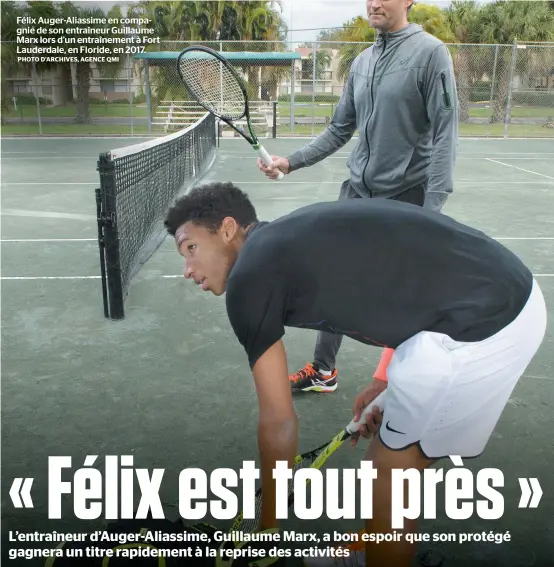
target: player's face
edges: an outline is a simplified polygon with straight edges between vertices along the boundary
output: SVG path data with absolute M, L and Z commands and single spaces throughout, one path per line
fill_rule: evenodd
M 370 25 L 379 30 L 384 32 L 389 31 L 395 31 L 401 27 L 405 23 L 404 16 L 408 6 L 412 3 L 413 0 L 366 0 L 366 7 Z
M 225 292 L 228 275 L 237 257 L 236 249 L 233 245 L 233 234 L 229 234 L 229 226 L 224 222 L 215 234 L 204 227 L 188 222 L 178 229 L 175 237 L 179 252 L 185 259 L 184 276 L 188 279 L 193 279 L 196 284 L 202 286 L 203 291 L 210 291 L 217 296 L 221 295 Z

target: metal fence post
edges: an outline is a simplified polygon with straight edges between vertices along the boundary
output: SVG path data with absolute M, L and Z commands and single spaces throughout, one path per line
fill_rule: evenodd
M 145 84 L 145 101 L 147 110 L 148 124 L 148 132 L 152 132 L 152 115 L 151 98 L 151 94 L 149 74 L 149 65 L 148 60 L 144 60 Z
M 272 113 L 272 138 L 277 138 L 277 110 L 278 100 L 273 100 L 272 103 L 273 112 Z
M 131 56 L 127 55 L 127 76 L 129 95 L 130 112 L 131 126 L 131 136 L 134 136 L 134 130 L 133 109 L 133 97 L 131 77 L 132 73 L 131 72 L 131 66 L 130 57 Z
M 316 57 L 317 53 L 316 48 L 316 44 L 314 41 L 312 48 L 312 60 L 313 58 L 312 65 L 312 126 L 311 135 L 313 139 L 315 135 L 315 101 L 316 79 Z
M 37 115 L 39 127 L 39 134 L 41 135 L 43 134 L 42 127 L 40 108 L 38 88 L 38 82 L 37 80 L 38 76 L 35 64 L 33 62 L 32 69 L 32 73 L 34 82 L 35 96 L 37 111 Z
M 294 133 L 295 125 L 295 60 L 292 60 L 291 65 L 291 82 L 290 105 L 290 131 Z
M 486 127 L 489 135 L 490 133 L 490 125 L 492 121 L 492 117 L 494 112 L 494 90 L 496 77 L 496 73 L 497 63 L 498 59 L 499 45 L 496 45 L 495 49 L 495 53 L 493 66 L 493 70 L 491 82 L 491 88 L 489 105 L 488 122 L 489 126 Z
M 508 138 L 508 124 L 510 120 L 511 106 L 512 93 L 514 76 L 517 52 L 517 39 L 514 39 L 512 50 L 512 57 L 509 75 L 508 94 L 506 105 L 506 113 L 504 123 L 504 138 Z

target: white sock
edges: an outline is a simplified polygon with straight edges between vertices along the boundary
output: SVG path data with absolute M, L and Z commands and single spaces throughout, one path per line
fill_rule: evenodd
M 319 373 L 324 376 L 328 377 L 332 375 L 332 371 L 328 371 L 320 370 Z

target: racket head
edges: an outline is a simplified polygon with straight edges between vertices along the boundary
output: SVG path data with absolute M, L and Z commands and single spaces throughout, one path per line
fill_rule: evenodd
M 177 69 L 181 79 L 196 101 L 207 110 L 219 118 L 226 120 L 240 120 L 248 111 L 248 99 L 246 87 L 244 83 L 237 72 L 224 57 L 212 49 L 204 46 L 192 46 L 183 50 L 179 55 L 177 61 Z

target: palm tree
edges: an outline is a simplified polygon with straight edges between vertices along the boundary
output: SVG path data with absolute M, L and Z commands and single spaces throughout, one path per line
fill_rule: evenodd
M 512 45 L 516 42 L 545 42 L 554 40 L 554 13 L 545 2 L 498 2 L 482 7 L 478 30 L 481 41 L 507 45 Z M 502 121 L 507 118 L 506 111 L 511 79 L 513 82 L 512 71 L 519 76 L 528 76 L 533 73 L 542 73 L 547 76 L 552 67 L 552 57 L 549 49 L 534 49 L 516 50 L 505 47 L 502 50 L 502 56 L 498 57 L 496 72 L 499 80 L 495 98 L 492 102 L 493 107 L 492 122 Z
M 81 124 L 91 124 L 90 109 L 90 81 L 92 74 L 91 64 L 88 60 L 90 54 L 80 51 L 73 56 L 78 58 L 75 64 L 76 114 L 74 119 L 74 123 Z M 82 18 L 91 18 L 100 19 L 108 17 L 102 9 L 97 7 L 87 8 L 78 7 L 70 3 L 63 2 L 55 7 L 58 11 L 58 16 L 66 19 L 70 16 Z M 121 55 L 119 63 L 103 64 L 98 64 L 100 76 L 106 77 L 107 75 L 116 76 L 124 64 L 124 57 Z M 75 38 L 75 46 L 79 38 L 83 38 L 81 34 L 72 33 L 71 30 L 79 27 L 74 24 L 66 24 L 66 31 L 65 36 L 70 40 Z M 101 24 L 87 24 L 90 28 L 103 29 L 107 28 L 111 30 L 113 26 Z M 121 34 L 113 34 L 109 31 L 109 37 L 121 37 Z M 118 12 L 112 9 L 111 14 L 114 14 Z
M 446 43 L 448 43 L 456 41 L 456 37 L 449 26 L 445 16 L 445 12 L 438 7 L 425 4 L 415 4 L 410 10 L 408 14 L 409 22 L 421 25 L 425 31 Z
M 338 78 L 344 82 L 355 59 L 361 52 L 369 47 L 375 40 L 376 36 L 376 32 L 374 28 L 370 26 L 369 21 L 360 15 L 344 24 L 343 29 L 340 33 L 340 41 L 348 42 L 339 50 L 339 65 Z
M 157 1 L 151 2 L 142 0 L 130 7 L 130 15 L 147 17 L 154 22 L 156 33 L 161 39 L 162 46 L 147 46 L 147 50 L 164 50 L 163 41 L 175 41 L 192 42 L 206 45 L 216 49 L 220 48 L 220 41 L 231 40 L 245 40 L 252 42 L 261 40 L 282 42 L 285 38 L 286 30 L 279 13 L 274 7 L 280 3 L 267 0 L 253 2 L 231 1 L 208 2 L 196 1 Z M 151 81 L 153 109 L 157 106 L 161 100 L 184 100 L 188 97 L 174 67 L 156 66 L 151 72 Z M 247 76 L 250 94 L 257 99 L 260 81 L 259 76 L 260 66 L 243 66 L 243 72 Z M 272 81 L 284 72 L 280 68 L 272 68 L 261 73 L 265 80 Z M 240 43 L 240 50 L 254 51 L 259 49 L 260 43 Z M 278 49 L 280 44 L 276 43 L 274 49 Z M 171 45 L 171 50 L 176 49 L 175 45 Z
M 235 2 L 232 8 L 236 12 L 237 30 L 238 34 L 244 42 L 240 44 L 240 49 L 246 51 L 259 51 L 262 44 L 254 42 L 265 41 L 272 42 L 272 50 L 284 49 L 284 43 L 286 36 L 286 27 L 276 6 L 281 8 L 281 2 L 262 0 L 264 1 L 241 2 Z M 248 65 L 242 65 L 242 71 L 246 76 L 249 96 L 254 100 L 258 98 L 262 76 L 265 74 L 267 81 L 278 81 L 280 77 L 285 75 L 288 70 L 276 68 L 269 72 L 263 72 L 260 66 Z
M 20 67 L 17 60 L 16 45 L 18 24 L 17 23 L 17 17 L 22 16 L 23 12 L 22 8 L 14 2 L 4 1 L 1 6 L 1 35 L 2 39 L 1 60 L 1 84 L 0 88 L 1 104 L 1 122 L 4 123 L 5 119 L 5 114 L 9 111 L 10 105 L 10 90 L 7 78 L 13 75 Z
M 451 46 L 450 50 L 452 55 L 458 95 L 460 121 L 469 122 L 469 109 L 472 93 L 475 87 L 475 82 L 480 81 L 487 72 L 486 62 L 493 59 L 487 56 L 491 48 L 476 48 L 472 43 L 479 43 L 478 30 L 481 8 L 475 1 L 463 1 L 455 0 L 445 11 L 445 19 L 456 41 L 460 45 Z
M 162 43 L 176 41 L 202 43 L 216 48 L 214 43 L 209 43 L 205 41 L 211 39 L 213 26 L 210 5 L 215 8 L 215 3 L 195 1 L 186 2 L 178 1 L 147 1 L 143 0 L 129 7 L 129 17 L 144 17 L 152 21 L 155 29 L 155 35 L 161 39 L 160 44 L 154 44 L 146 47 L 147 51 L 161 51 L 176 49 L 175 44 L 170 44 L 169 48 Z M 189 100 L 190 97 L 178 75 L 174 65 L 157 65 L 150 68 L 150 84 L 152 95 L 152 108 L 154 113 L 163 100 Z M 144 89 L 144 75 L 140 75 L 141 85 Z
M 8 87 L 5 77 L 20 73 L 26 76 L 32 75 L 34 83 L 40 74 L 46 71 L 54 71 L 62 77 L 65 85 L 71 85 L 71 68 L 69 63 L 58 63 L 40 62 L 31 64 L 19 62 L 16 53 L 16 43 L 17 29 L 21 26 L 17 22 L 17 17 L 29 16 L 36 19 L 40 17 L 45 18 L 55 18 L 60 17 L 60 8 L 49 1 L 45 2 L 31 1 L 26 3 L 2 2 L 2 37 L 3 41 L 2 50 L 2 109 L 5 110 L 9 105 Z M 66 87 L 57 93 L 61 96 L 61 103 L 63 104 L 72 98 L 71 89 Z M 69 8 L 73 6 L 68 2 L 64 6 Z M 37 98 L 39 93 L 34 93 Z

